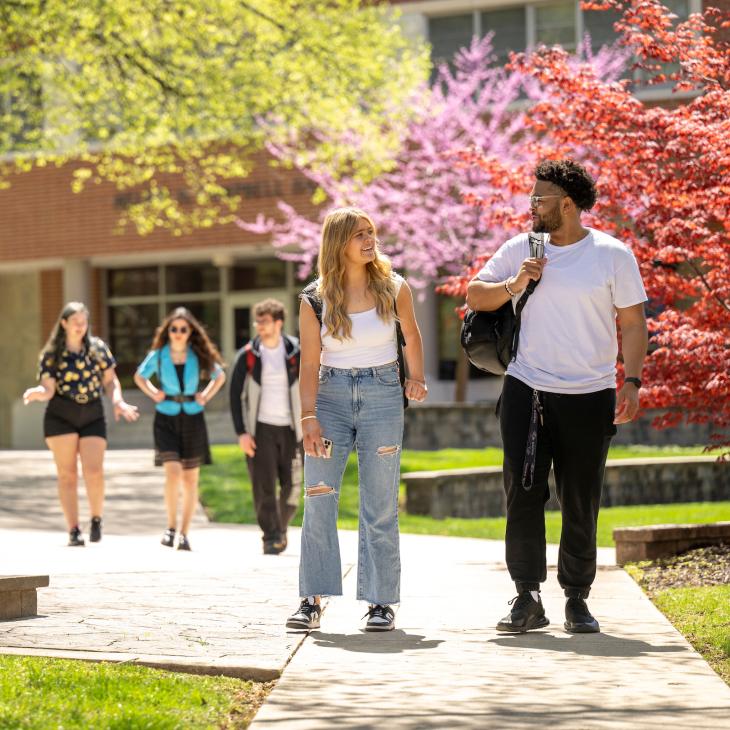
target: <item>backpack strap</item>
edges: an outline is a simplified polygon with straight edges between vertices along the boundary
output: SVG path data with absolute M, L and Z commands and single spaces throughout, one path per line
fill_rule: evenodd
M 531 280 L 528 284 L 525 291 L 519 300 L 515 308 L 515 322 L 512 343 L 512 354 L 511 361 L 515 360 L 519 343 L 519 339 L 521 324 L 521 315 L 529 297 L 533 292 L 540 280 Z
M 312 308 L 321 327 L 323 322 L 322 318 L 323 308 L 323 303 L 321 298 L 317 292 L 317 282 L 315 281 L 306 286 L 299 295 L 299 298 L 306 301 Z
M 308 302 L 313 309 L 321 328 L 323 321 L 322 315 L 323 311 L 323 303 L 321 298 L 317 292 L 317 282 L 315 281 L 304 288 L 300 294 L 299 298 Z M 405 363 L 403 349 L 406 343 L 398 318 L 396 298 L 393 302 L 394 308 L 397 346 L 397 355 L 401 385 L 403 388 L 405 381 Z M 403 397 L 404 403 L 404 408 L 408 408 L 408 400 L 404 393 Z

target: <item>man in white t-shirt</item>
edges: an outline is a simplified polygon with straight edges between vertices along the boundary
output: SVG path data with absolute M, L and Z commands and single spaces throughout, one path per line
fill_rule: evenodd
M 531 281 L 538 282 L 523 308 L 516 355 L 508 367 L 498 410 L 504 449 L 504 482 L 507 499 L 506 562 L 518 593 L 509 613 L 496 625 L 499 631 L 520 633 L 549 625 L 538 591 L 546 578 L 544 505 L 549 496 L 548 476 L 552 463 L 563 520 L 557 575 L 566 597 L 565 630 L 574 633 L 598 632 L 600 626 L 585 604 L 596 572 L 596 528 L 607 451 L 617 425 L 632 420 L 639 409 L 640 376 L 647 349 L 647 331 L 644 312 L 646 296 L 637 264 L 631 251 L 617 239 L 581 224 L 581 212 L 592 208 L 596 199 L 595 183 L 583 167 L 569 160 L 543 162 L 535 169 L 536 180 L 530 198 L 533 231 L 550 234 L 543 259 L 531 258 L 527 234 L 521 234 L 504 243 L 468 286 L 467 303 L 472 310 L 493 311 L 511 299 L 514 306 Z M 624 383 L 616 394 L 617 323 L 620 330 L 625 374 Z
M 246 456 L 252 487 L 257 520 L 263 532 L 263 553 L 280 554 L 287 546 L 287 528 L 298 507 L 302 487 L 303 461 L 299 383 L 300 348 L 298 339 L 284 334 L 285 306 L 276 300 L 268 299 L 255 305 L 253 312 L 257 336 L 238 352 L 232 370 L 229 396 L 232 416 L 240 447 Z M 277 479 L 280 487 L 277 497 Z

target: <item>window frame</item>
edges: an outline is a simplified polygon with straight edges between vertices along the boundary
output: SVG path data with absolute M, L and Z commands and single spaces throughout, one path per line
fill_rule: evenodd
M 556 0 L 546 0 L 542 2 L 502 2 L 491 0 L 464 2 L 447 2 L 443 0 L 425 0 L 402 7 L 404 13 L 419 12 L 425 16 L 425 29 L 427 38 L 430 42 L 430 21 L 439 18 L 472 14 L 472 35 L 483 37 L 481 12 L 519 7 L 525 7 L 525 51 L 536 46 L 537 29 L 536 16 L 536 8 L 556 2 Z M 671 97 L 679 99 L 695 96 L 694 92 L 680 92 L 674 95 L 667 85 L 641 86 L 637 84 L 634 89 L 634 95 L 641 100 L 659 100 Z M 584 12 L 580 5 L 580 0 L 573 0 L 575 9 L 575 46 L 583 40 L 585 32 Z M 703 5 L 702 0 L 687 0 L 689 15 L 702 11 Z

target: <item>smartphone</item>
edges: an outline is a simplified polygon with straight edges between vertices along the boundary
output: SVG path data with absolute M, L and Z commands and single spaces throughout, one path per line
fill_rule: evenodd
M 528 235 L 529 246 L 530 250 L 530 257 L 540 259 L 544 257 L 545 234 L 541 233 L 530 232 Z
M 324 446 L 324 453 L 323 458 L 327 458 L 327 459 L 331 458 L 333 445 L 333 442 L 329 439 L 322 437 L 322 441 Z

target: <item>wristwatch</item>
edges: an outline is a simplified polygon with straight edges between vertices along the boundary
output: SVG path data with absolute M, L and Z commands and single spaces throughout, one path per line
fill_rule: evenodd
M 640 389 L 642 385 L 642 381 L 637 377 L 626 377 L 625 379 L 625 383 L 632 383 L 638 388 L 636 389 Z

